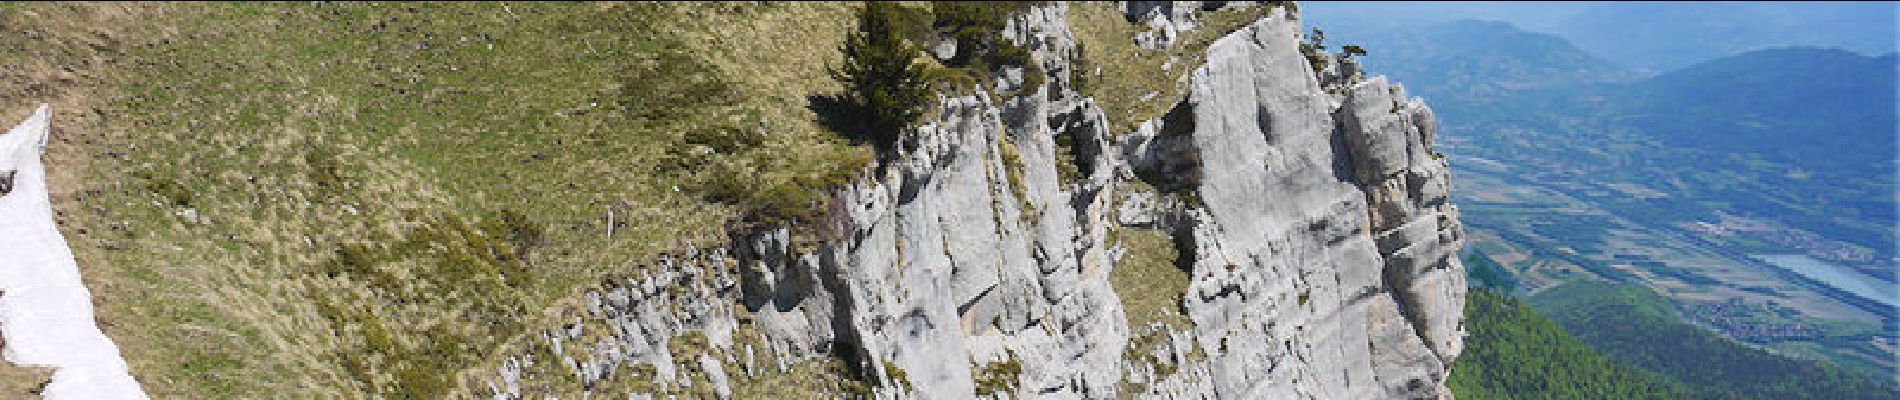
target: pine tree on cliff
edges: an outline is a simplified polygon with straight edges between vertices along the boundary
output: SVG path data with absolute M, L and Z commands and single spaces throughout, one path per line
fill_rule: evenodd
M 924 66 L 914 61 L 919 50 L 903 38 L 903 12 L 898 5 L 888 2 L 868 2 L 859 15 L 859 28 L 846 39 L 843 49 L 845 62 L 838 72 L 847 87 L 848 99 L 856 109 L 862 128 L 869 138 L 885 145 L 895 144 L 903 130 L 920 115 L 930 96 L 923 74 Z

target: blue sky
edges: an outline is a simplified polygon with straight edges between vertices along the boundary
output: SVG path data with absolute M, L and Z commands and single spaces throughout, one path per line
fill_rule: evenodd
M 1354 36 L 1400 28 L 1427 26 L 1462 19 L 1505 21 L 1527 31 L 1555 34 L 1607 60 L 1638 70 L 1656 72 L 1724 56 L 1772 47 L 1801 46 L 1843 48 L 1872 56 L 1898 51 L 1896 17 L 1900 15 L 1900 3 L 1892 2 L 1300 2 L 1301 11 L 1307 25 L 1327 30 L 1329 41 L 1350 42 Z

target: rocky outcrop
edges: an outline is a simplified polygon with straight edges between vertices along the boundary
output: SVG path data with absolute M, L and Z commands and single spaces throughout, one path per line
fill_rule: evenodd
M 1177 107 L 1194 116 L 1171 124 L 1189 124 L 1179 150 L 1160 154 L 1192 153 L 1200 166 L 1192 185 L 1203 205 L 1190 211 L 1195 250 L 1192 284 L 1183 305 L 1193 320 L 1197 347 L 1209 353 L 1205 367 L 1162 383 L 1176 397 L 1211 392 L 1226 398 L 1341 398 L 1426 397 L 1441 394 L 1446 365 L 1459 351 L 1463 272 L 1453 254 L 1462 241 L 1454 207 L 1445 202 L 1445 164 L 1429 152 L 1432 121 L 1428 108 L 1380 79 L 1353 84 L 1344 96 L 1328 95 L 1298 50 L 1299 25 L 1288 19 L 1270 17 L 1217 41 L 1209 49 L 1205 65 L 1195 72 L 1189 97 Z
M 1216 10 L 1226 5 L 1225 1 L 1128 1 L 1120 3 L 1124 15 L 1131 21 L 1144 24 L 1148 29 L 1138 34 L 1134 40 L 1138 47 L 1150 50 L 1159 50 L 1173 47 L 1181 35 L 1199 26 L 1198 12 Z
M 716 397 L 732 396 L 734 383 L 813 360 L 840 359 L 881 398 L 968 398 L 989 395 L 1023 398 L 1408 398 L 1448 396 L 1442 384 L 1461 346 L 1464 275 L 1454 254 L 1463 242 L 1444 161 L 1431 151 L 1434 122 L 1429 108 L 1382 78 L 1363 79 L 1344 59 L 1317 73 L 1300 52 L 1298 19 L 1282 8 L 1214 43 L 1174 110 L 1132 132 L 1111 132 L 1102 108 L 1069 88 L 1065 78 L 1073 45 L 1063 4 L 1055 4 L 1016 17 L 1004 34 L 1031 49 L 1051 83 L 1005 100 L 978 95 L 946 99 L 901 156 L 881 163 L 831 201 L 832 226 L 805 228 L 825 233 L 815 246 L 795 246 L 787 229 L 735 235 L 730 247 L 679 254 L 632 276 L 609 279 L 573 315 L 573 322 L 533 339 L 552 351 L 525 351 L 508 359 L 487 387 L 496 398 L 534 397 L 535 388 L 522 382 L 523 371 L 564 370 L 585 386 L 638 376 L 651 378 L 656 390 L 708 384 Z M 1178 304 L 1185 326 L 1129 326 L 1123 303 L 1110 279 L 1126 250 L 1114 232 L 1133 229 L 1157 230 L 1171 239 L 1189 279 Z M 1143 8 L 1173 21 L 1191 20 L 1195 5 Z M 679 353 L 682 339 L 710 348 L 689 359 Z M 1005 78 L 999 88 L 1024 84 L 1020 78 Z M 1138 336 L 1155 343 L 1136 347 Z

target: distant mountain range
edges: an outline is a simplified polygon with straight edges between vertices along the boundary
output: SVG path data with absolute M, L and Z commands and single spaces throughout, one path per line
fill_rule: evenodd
M 1430 26 L 1400 29 L 1365 36 L 1363 42 L 1370 46 L 1371 54 L 1363 59 L 1369 70 L 1397 77 L 1416 93 L 1438 98 L 1442 95 L 1463 98 L 1499 95 L 1525 89 L 1627 80 L 1636 74 L 1576 48 L 1561 37 L 1524 31 L 1504 22 L 1469 20 L 1461 20 Z
M 1618 96 L 1619 113 L 1632 116 L 1631 124 L 1647 128 L 1667 144 L 1721 151 L 1762 153 L 1788 162 L 1863 175 L 1871 168 L 1885 168 L 1891 176 L 1894 147 L 1896 66 L 1900 56 L 1866 57 L 1845 50 L 1813 48 L 1781 48 L 1754 51 L 1698 64 L 1626 86 L 1610 88 L 1603 93 Z
M 1301 4 L 1302 14 L 1309 24 L 1327 28 L 1335 39 L 1357 41 L 1382 32 L 1430 26 L 1463 19 L 1502 21 L 1524 29 L 1565 38 L 1583 50 L 1619 66 L 1645 74 L 1664 72 L 1731 55 L 1776 47 L 1805 46 L 1840 48 L 1871 56 L 1900 51 L 1894 28 L 1900 4 L 1889 2 L 1312 2 Z
M 1646 2 L 1603 2 L 1583 8 L 1553 28 L 1552 32 L 1568 38 L 1582 48 L 1623 65 L 1646 71 L 1667 71 L 1734 54 L 1776 47 L 1807 46 L 1840 48 L 1865 54 L 1883 54 L 1895 51 L 1895 27 L 1897 3 L 1891 2 Z

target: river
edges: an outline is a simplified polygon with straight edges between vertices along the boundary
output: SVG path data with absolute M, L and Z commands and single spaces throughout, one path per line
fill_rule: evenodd
M 1887 306 L 1900 308 L 1900 291 L 1896 287 L 1876 278 L 1845 268 L 1833 265 L 1806 255 L 1794 254 L 1783 254 L 1779 255 L 1753 255 L 1749 256 L 1840 290 Z

